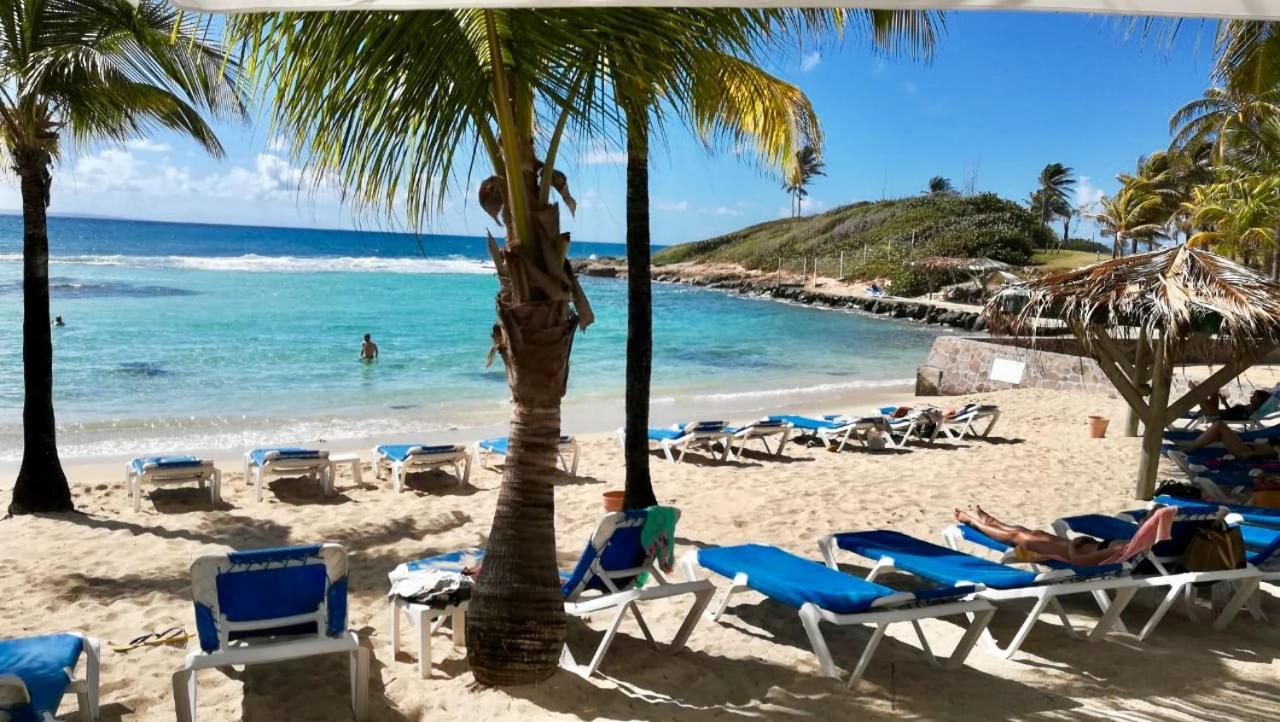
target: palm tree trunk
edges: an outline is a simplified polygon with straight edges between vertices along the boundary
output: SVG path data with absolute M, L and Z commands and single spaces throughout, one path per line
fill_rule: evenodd
M 1138 247 L 1139 239 L 1135 234 L 1131 239 L 1131 250 L 1130 255 L 1136 255 L 1138 252 Z
M 648 108 L 627 113 L 628 130 L 626 184 L 626 232 L 628 277 L 628 328 L 626 357 L 625 440 L 624 452 L 626 471 L 624 509 L 646 508 L 657 503 L 650 472 L 648 437 L 652 358 L 652 293 L 651 289 L 648 166 Z
M 53 399 L 52 350 L 48 269 L 49 248 L 46 217 L 51 179 L 49 171 L 50 155 L 40 148 L 16 148 L 11 151 L 14 161 L 14 169 L 20 178 L 24 220 L 23 273 L 24 317 L 23 324 L 24 405 L 23 412 L 24 451 L 9 510 L 10 514 L 72 511 L 74 507 L 68 482 L 57 453 Z

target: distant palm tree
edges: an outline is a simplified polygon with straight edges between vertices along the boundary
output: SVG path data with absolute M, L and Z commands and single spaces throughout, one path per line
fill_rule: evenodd
M 1070 197 L 1076 182 L 1072 169 L 1060 163 L 1050 163 L 1043 168 L 1039 176 L 1039 187 L 1032 197 L 1032 211 L 1046 228 L 1055 217 L 1064 219 L 1063 243 L 1066 241 L 1074 211 Z
M 1164 236 L 1164 225 L 1160 215 L 1163 201 L 1147 181 L 1127 176 L 1121 176 L 1121 187 L 1114 196 L 1102 198 L 1101 210 L 1090 216 L 1100 225 L 1102 234 L 1114 237 L 1113 257 L 1123 255 L 1125 240 L 1132 242 L 1131 253 L 1137 254 L 1139 240 L 1145 240 L 1154 247 L 1155 240 Z
M 1215 252 L 1236 257 L 1249 264 L 1262 253 L 1274 253 L 1277 244 L 1276 229 L 1280 227 L 1280 176 L 1250 176 L 1200 187 L 1194 190 L 1190 201 L 1185 204 L 1193 225 L 1202 229 L 1187 241 L 1190 246 L 1207 248 Z
M 72 510 L 74 505 L 56 447 L 49 309 L 47 208 L 53 179 L 51 167 L 61 150 L 64 135 L 78 142 L 96 140 L 119 141 L 139 137 L 158 125 L 189 136 L 217 157 L 224 151 L 200 111 L 239 117 L 244 109 L 236 88 L 237 65 L 227 60 L 221 47 L 208 41 L 201 21 L 180 15 L 164 1 L 141 0 L 134 5 L 127 0 L 7 0 L 0 9 L 0 72 L 4 79 L 0 97 L 0 136 L 21 187 L 23 211 L 23 362 L 25 391 L 23 417 L 24 448 L 9 510 L 10 514 Z
M 957 192 L 951 180 L 942 176 L 934 176 L 928 182 L 926 194 L 933 196 L 949 196 L 956 195 Z
M 786 169 L 786 181 L 782 187 L 790 194 L 792 201 L 792 217 L 797 218 L 801 215 L 802 201 L 808 194 L 807 187 L 815 176 L 825 176 L 824 164 L 817 150 L 812 146 L 805 146 L 796 152 L 793 160 Z

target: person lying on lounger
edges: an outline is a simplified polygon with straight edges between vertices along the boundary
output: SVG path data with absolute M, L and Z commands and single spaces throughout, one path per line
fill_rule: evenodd
M 1140 529 L 1131 540 L 1116 540 L 1104 542 L 1085 536 L 1067 538 L 1046 532 L 1008 524 L 990 515 L 979 506 L 975 506 L 973 515 L 958 508 L 954 510 L 954 517 L 957 522 L 971 526 L 997 541 L 1014 547 L 1014 555 L 1020 562 L 1035 563 L 1050 560 L 1066 562 L 1076 566 L 1090 566 L 1114 563 L 1125 556 L 1124 548 L 1137 542 L 1149 547 L 1152 542 L 1169 538 L 1168 524 L 1172 517 L 1168 511 L 1158 517 L 1154 514 L 1148 520 L 1158 527 L 1163 526 L 1167 528 L 1153 528 L 1155 535 L 1150 541 L 1138 539 L 1150 533 Z
M 1219 442 L 1236 457 L 1241 458 L 1275 456 L 1277 451 L 1274 445 L 1278 439 L 1269 439 L 1253 442 L 1247 442 L 1224 421 L 1215 421 L 1192 442 L 1185 447 L 1189 449 L 1200 449 Z
M 1220 393 L 1215 393 L 1201 404 L 1202 415 L 1208 419 L 1231 421 L 1248 421 L 1271 398 L 1272 394 L 1269 390 L 1258 389 L 1251 394 L 1247 403 L 1238 405 L 1228 405 L 1224 396 Z

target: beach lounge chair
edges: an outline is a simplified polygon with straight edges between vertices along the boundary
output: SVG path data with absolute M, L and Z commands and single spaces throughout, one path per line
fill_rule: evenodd
M 264 479 L 275 478 L 307 477 L 320 483 L 324 494 L 328 495 L 332 493 L 333 479 L 334 474 L 328 451 L 291 447 L 256 448 L 244 454 L 244 474 L 246 481 L 252 481 L 255 491 L 255 501 L 261 501 Z
M 78 698 L 80 719 L 95 722 L 99 719 L 99 680 L 100 646 L 98 641 L 81 633 L 75 632 L 0 640 L 0 719 L 15 722 L 53 722 L 64 694 L 75 694 Z M 83 656 L 85 662 L 80 675 L 74 674 Z
M 1237 517 L 1245 524 L 1271 528 L 1280 528 L 1280 509 L 1275 509 L 1239 504 L 1233 504 L 1196 500 L 1170 496 L 1158 496 L 1153 499 L 1154 502 L 1194 510 L 1207 514 L 1218 508 L 1224 508 Z
M 471 467 L 471 454 L 465 445 L 434 445 L 390 444 L 373 447 L 372 456 L 375 479 L 381 478 L 385 470 L 393 482 L 393 489 L 398 493 L 402 492 L 408 475 L 426 472 L 447 467 L 451 468 L 460 485 L 468 484 Z
M 1172 539 L 1153 545 L 1134 566 L 1133 576 L 1141 588 L 1162 588 L 1166 590 L 1164 598 L 1137 637 L 1143 641 L 1149 636 L 1175 602 L 1181 599 L 1187 607 L 1191 607 L 1197 587 L 1221 582 L 1229 584 L 1235 590 L 1212 625 L 1215 630 L 1225 629 L 1235 618 L 1240 610 L 1256 592 L 1262 574 L 1246 561 L 1245 568 L 1219 571 L 1191 572 L 1181 567 L 1182 557 L 1196 530 L 1226 514 L 1226 510 L 1215 507 L 1211 510 L 1179 508 L 1172 529 Z M 1106 542 L 1130 539 L 1147 511 L 1142 509 L 1111 516 L 1091 514 L 1061 518 L 1053 523 L 1054 532 L 1060 536 L 1084 534 Z
M 942 431 L 942 411 L 933 407 L 925 407 L 911 410 L 904 415 L 895 416 L 900 407 L 888 406 L 879 409 L 888 427 L 890 441 L 895 447 L 901 449 L 913 438 L 932 443 Z
M 978 438 L 988 438 L 1001 413 L 999 407 L 993 404 L 984 404 L 970 403 L 963 406 L 950 416 L 944 414 L 941 419 L 940 431 L 950 439 L 961 440 L 969 436 L 974 436 Z M 977 432 L 977 426 L 981 421 L 986 421 L 986 425 L 981 432 Z
M 561 436 L 557 448 L 558 460 L 561 467 L 565 472 L 572 476 L 576 475 L 580 453 L 580 445 L 573 436 Z M 479 441 L 474 446 L 474 454 L 477 464 L 486 468 L 490 454 L 505 457 L 508 452 L 508 436 L 499 438 Z
M 586 664 L 577 663 L 567 643 L 562 651 L 561 666 L 583 677 L 590 677 L 598 669 L 628 611 L 634 616 L 645 638 L 652 644 L 654 640 L 639 606 L 649 601 L 693 595 L 693 604 L 670 645 L 672 652 L 682 648 L 714 594 L 714 587 L 707 581 L 670 582 L 661 574 L 657 548 L 645 549 L 642 543 L 643 530 L 652 515 L 664 517 L 674 524 L 680 513 L 669 506 L 611 513 L 604 516 L 571 572 L 560 572 L 566 613 L 577 617 L 611 612 L 611 618 L 603 638 Z M 428 659 L 428 636 L 423 622 L 439 612 L 393 597 L 391 601 L 391 642 L 394 656 L 398 643 L 401 613 L 417 626 L 418 655 L 419 661 Z M 483 549 L 467 549 L 408 563 L 409 569 L 435 569 L 457 572 L 460 558 L 483 562 Z M 638 585 L 645 575 L 655 584 Z
M 141 487 L 145 484 L 151 484 L 168 486 L 195 483 L 203 490 L 208 484 L 213 505 L 217 505 L 220 500 L 221 473 L 210 460 L 201 460 L 194 456 L 155 456 L 136 458 L 126 464 L 126 489 L 131 498 L 134 512 L 138 511 L 140 507 Z
M 1117 597 L 1088 635 L 1090 642 L 1102 639 L 1109 632 L 1136 591 L 1133 581 L 1127 577 L 1128 565 L 1120 564 L 1092 567 L 1076 567 L 1054 563 L 1048 571 L 1027 570 L 991 561 L 959 551 L 957 542 L 975 530 L 965 527 L 953 527 L 944 533 L 945 547 L 893 531 L 882 530 L 834 534 L 823 538 L 818 545 L 828 567 L 838 570 L 837 551 L 844 550 L 875 562 L 866 579 L 873 582 L 881 575 L 893 571 L 904 572 L 946 588 L 977 585 L 973 596 L 996 604 L 1029 600 L 1034 603 L 1012 639 L 1003 649 L 988 630 L 983 632 L 983 644 L 1003 658 L 1013 658 L 1035 625 L 1049 611 L 1059 618 L 1069 636 L 1079 638 L 1058 599 L 1073 594 L 1093 594 L 1100 591 L 1116 591 Z
M 328 654 L 348 654 L 350 662 L 352 708 L 358 721 L 366 716 L 370 655 L 347 625 L 348 560 L 344 546 L 328 543 L 207 555 L 196 558 L 190 566 L 196 630 L 200 649 L 187 655 L 183 668 L 172 676 L 174 697 L 179 722 L 195 722 L 197 705 L 197 671 L 201 669 L 270 663 Z
M 964 598 L 976 590 L 972 586 L 909 592 L 901 591 L 826 568 L 822 564 L 768 545 L 748 544 L 736 546 L 704 548 L 686 555 L 682 561 L 688 580 L 698 579 L 698 567 L 732 580 L 712 618 L 718 621 L 724 613 L 732 596 L 741 590 L 752 589 L 777 602 L 796 608 L 823 676 L 841 678 L 820 628 L 822 622 L 840 626 L 871 624 L 875 629 L 848 681 L 850 688 L 862 677 L 888 627 L 897 622 L 911 622 L 930 664 L 939 665 L 920 625 L 920 620 L 956 615 L 973 615 L 970 625 L 948 660 L 948 667 L 959 667 L 985 629 L 995 609 L 985 601 Z
M 685 453 L 692 448 L 701 448 L 714 457 L 716 453 L 714 446 L 718 443 L 722 446 L 721 459 L 727 461 L 730 457 L 733 437 L 724 421 L 699 421 L 690 423 L 677 423 L 668 428 L 650 428 L 647 433 L 650 446 L 658 445 L 669 463 L 682 463 Z M 625 427 L 618 429 L 617 434 L 620 446 L 625 446 Z
M 870 439 L 875 435 L 888 440 L 886 424 L 882 416 L 851 417 L 839 415 L 829 415 L 818 418 L 795 415 L 774 415 L 766 418 L 772 422 L 781 422 L 790 424 L 793 435 L 817 438 L 825 447 L 841 452 L 850 441 L 856 441 L 863 446 L 869 446 Z
M 738 443 L 737 452 L 731 452 L 731 456 L 740 456 L 749 441 L 755 440 L 759 441 L 768 455 L 780 456 L 792 432 L 792 426 L 782 419 L 763 418 L 738 427 L 729 427 L 725 430 L 733 435 L 733 440 Z M 769 441 L 773 437 L 778 437 L 776 448 L 770 450 Z

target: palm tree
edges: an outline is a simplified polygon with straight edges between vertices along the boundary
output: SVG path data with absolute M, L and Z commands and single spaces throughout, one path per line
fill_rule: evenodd
M 1273 88 L 1257 93 L 1230 87 L 1212 87 L 1205 90 L 1203 97 L 1187 103 L 1172 116 L 1170 124 L 1174 147 L 1185 147 L 1208 141 L 1213 143 L 1213 161 L 1218 164 L 1223 163 L 1229 145 L 1256 139 L 1262 132 L 1266 122 L 1280 117 L 1280 89 Z
M 937 196 L 951 196 L 957 193 L 950 179 L 942 176 L 934 176 L 928 182 L 926 195 Z
M 1221 254 L 1240 258 L 1248 265 L 1261 253 L 1273 253 L 1276 249 L 1276 229 L 1280 227 L 1280 177 L 1272 175 L 1244 177 L 1197 188 L 1193 191 L 1192 198 L 1185 206 L 1194 226 L 1202 229 L 1188 240 L 1189 246 L 1207 248 Z
M 1065 242 L 1072 214 L 1070 199 L 1076 180 L 1073 175 L 1073 169 L 1060 163 L 1050 163 L 1043 168 L 1039 175 L 1039 189 L 1033 196 L 1033 211 L 1046 228 L 1055 217 L 1065 217 L 1063 242 Z
M 1120 188 L 1114 196 L 1103 198 L 1101 202 L 1101 210 L 1090 217 L 1100 225 L 1102 234 L 1112 236 L 1114 240 L 1113 257 L 1123 255 L 1125 241 L 1129 240 L 1132 244 L 1131 253 L 1137 254 L 1139 240 L 1146 240 L 1154 246 L 1155 239 L 1164 237 L 1164 227 L 1159 215 L 1163 200 L 1154 191 L 1150 184 L 1142 179 L 1122 175 Z
M 237 68 L 192 18 L 181 18 L 165 1 L 141 0 L 136 7 L 126 0 L 7 0 L 0 9 L 0 71 L 4 74 L 0 100 L 0 126 L 12 169 L 20 181 L 23 209 L 23 280 L 24 450 L 9 509 L 12 514 L 72 510 L 74 506 L 56 446 L 49 311 L 47 208 L 53 179 L 51 166 L 61 152 L 64 135 L 81 142 L 97 139 L 120 141 L 139 136 L 158 125 L 188 135 L 216 157 L 223 149 L 199 112 L 240 116 L 244 109 L 235 90 Z
M 610 65 L 620 57 L 609 38 L 627 38 L 632 56 L 677 65 L 668 71 L 672 89 L 698 88 L 704 108 L 717 108 L 750 89 L 732 81 L 717 85 L 691 71 L 688 53 L 667 54 L 675 38 L 686 47 L 748 50 L 762 40 L 760 28 L 793 16 L 790 11 L 622 8 L 537 11 L 476 9 L 395 13 L 354 12 L 244 16 L 236 21 L 266 94 L 274 100 L 274 123 L 294 140 L 291 145 L 317 174 L 335 178 L 357 210 L 406 208 L 410 225 L 418 226 L 440 207 L 449 188 L 477 148 L 494 173 L 479 185 L 479 204 L 505 228 L 505 244 L 489 243 L 499 278 L 493 353 L 504 360 L 512 399 L 510 449 L 483 565 L 468 612 L 469 659 L 477 681 L 488 686 L 533 683 L 554 672 L 564 638 L 564 613 L 557 575 L 552 482 L 570 348 L 575 331 L 592 323 L 592 309 L 566 261 L 569 235 L 561 232 L 559 206 L 550 202 L 553 189 L 573 211 L 567 178 L 555 166 L 565 132 L 588 138 L 610 133 L 622 122 L 640 118 L 641 98 L 609 81 Z M 760 118 L 749 115 L 737 126 L 754 134 Z
M 799 218 L 801 211 L 802 200 L 808 195 L 807 186 L 815 176 L 824 176 L 824 164 L 817 150 L 813 146 L 807 145 L 796 151 L 793 161 L 789 163 L 785 173 L 785 181 L 783 188 L 792 198 L 792 217 Z

